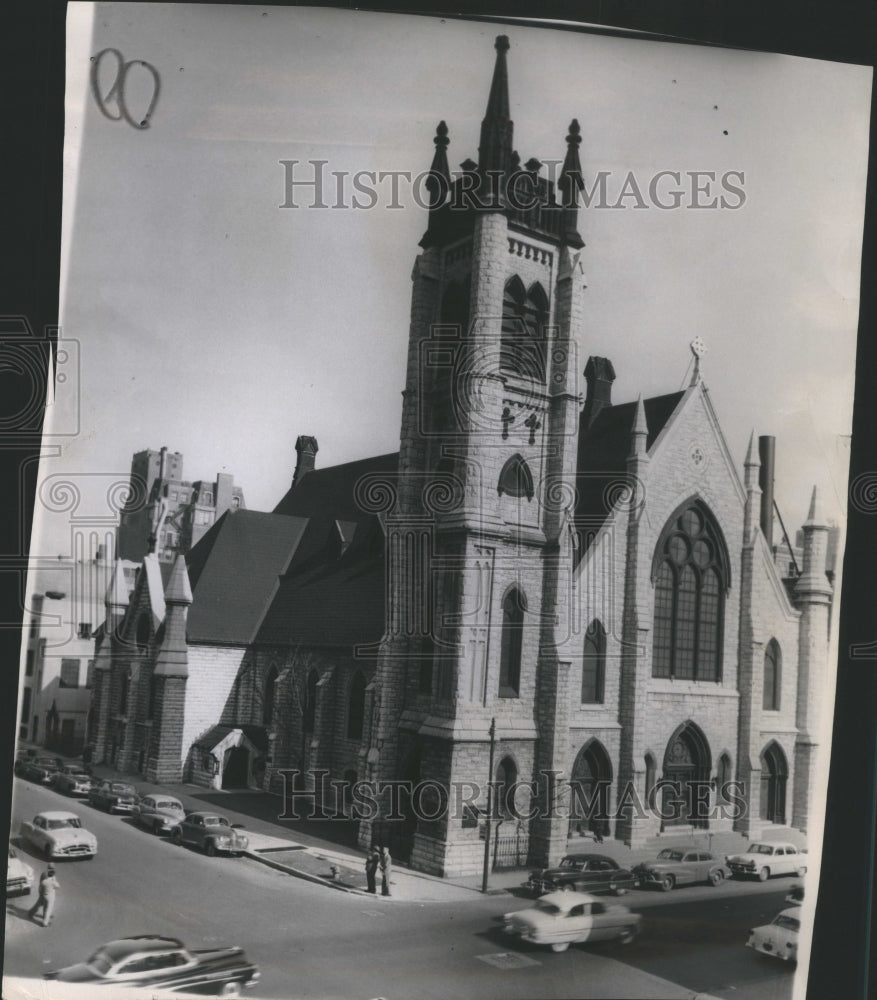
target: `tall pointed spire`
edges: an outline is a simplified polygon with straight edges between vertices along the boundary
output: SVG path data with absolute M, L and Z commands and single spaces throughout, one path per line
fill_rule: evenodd
M 430 196 L 430 210 L 434 209 L 443 205 L 451 188 L 451 179 L 447 156 L 447 148 L 449 143 L 447 123 L 443 120 L 438 123 L 434 139 L 435 149 L 432 163 L 425 184 Z
M 631 447 L 629 455 L 630 458 L 645 456 L 647 452 L 648 429 L 647 420 L 642 395 L 640 394 L 637 401 L 631 433 Z
M 479 169 L 484 174 L 490 172 L 497 178 L 508 175 L 511 167 L 513 124 L 510 118 L 506 53 L 509 48 L 508 36 L 502 35 L 497 37 L 495 44 L 497 55 L 487 108 L 481 127 L 479 150 Z M 503 190 L 500 185 L 496 190 Z
M 813 526 L 823 528 L 827 527 L 827 523 L 823 511 L 821 498 L 819 494 L 818 487 L 814 485 L 812 492 L 808 516 L 804 526 L 805 527 Z
M 566 137 L 567 149 L 558 184 L 561 193 L 564 212 L 563 236 L 566 243 L 575 248 L 582 248 L 585 244 L 578 231 L 578 192 L 584 187 L 584 183 L 578 148 L 581 143 L 580 126 L 577 119 L 573 119 Z

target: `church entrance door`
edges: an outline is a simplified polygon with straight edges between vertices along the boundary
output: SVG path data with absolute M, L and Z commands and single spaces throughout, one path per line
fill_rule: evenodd
M 664 827 L 687 825 L 704 828 L 708 826 L 709 795 L 708 786 L 710 777 L 711 759 L 709 747 L 703 732 L 693 722 L 688 722 L 678 728 L 669 741 L 664 760 L 664 779 L 662 809 Z

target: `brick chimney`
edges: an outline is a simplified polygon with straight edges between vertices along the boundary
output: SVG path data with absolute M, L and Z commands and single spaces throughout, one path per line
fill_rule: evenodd
M 611 400 L 611 394 L 612 384 L 616 377 L 613 366 L 610 360 L 602 357 L 591 356 L 588 361 L 584 372 L 587 388 L 584 415 L 584 427 L 591 426 L 601 410 L 612 405 Z
M 316 454 L 318 450 L 318 444 L 315 437 L 307 436 L 299 436 L 296 441 L 295 448 L 297 456 L 297 460 L 292 483 L 293 487 L 297 486 L 305 475 L 314 469 Z

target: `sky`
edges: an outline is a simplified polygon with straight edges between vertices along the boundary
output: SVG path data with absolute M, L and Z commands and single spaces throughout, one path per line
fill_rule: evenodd
M 843 518 L 851 420 L 871 69 L 800 58 L 437 18 L 300 8 L 73 3 L 69 6 L 62 262 L 62 338 L 69 343 L 52 408 L 38 494 L 43 510 L 32 544 L 36 556 L 70 555 L 75 524 L 110 523 L 115 483 L 126 480 L 133 452 L 164 446 L 183 453 L 185 479 L 232 472 L 251 509 L 272 510 L 291 483 L 298 434 L 316 436 L 321 467 L 398 449 L 413 264 L 427 219 L 404 183 L 394 209 L 389 184 L 380 183 L 374 208 L 314 208 L 306 188 L 286 208 L 284 161 L 327 161 L 324 172 L 424 171 L 430 166 L 436 123 L 448 122 L 451 168 L 476 153 L 493 68 L 495 35 L 506 33 L 514 143 L 522 159 L 561 160 L 571 118 L 581 123 L 581 157 L 586 183 L 607 172 L 607 205 L 579 212 L 587 286 L 585 327 L 578 334 L 581 367 L 592 353 L 613 360 L 617 402 L 675 391 L 687 383 L 694 336 L 708 345 L 701 370 L 739 470 L 751 431 L 777 437 L 776 500 L 791 531 L 805 519 L 812 486 L 818 483 L 830 517 Z M 122 91 L 136 121 L 151 101 L 154 80 L 137 59 L 154 66 L 161 88 L 146 129 L 102 115 L 88 78 L 93 56 L 110 47 L 130 63 Z M 648 186 L 660 171 L 680 172 L 681 207 L 660 209 Z M 720 188 L 696 196 L 689 173 L 730 174 L 742 197 Z M 112 115 L 114 62 L 110 55 L 100 60 L 97 89 Z M 56 501 L 63 481 L 79 490 L 79 505 Z M 629 171 L 644 196 L 620 198 Z M 725 193 L 726 208 L 691 207 Z M 665 174 L 656 191 L 665 205 L 672 185 Z

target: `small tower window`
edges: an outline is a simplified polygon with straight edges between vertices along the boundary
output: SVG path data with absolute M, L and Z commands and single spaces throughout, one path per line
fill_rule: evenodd
M 365 699 L 366 681 L 363 673 L 357 669 L 351 682 L 349 700 L 347 735 L 349 739 L 359 740 L 362 738 L 365 707 Z
M 276 666 L 272 666 L 268 673 L 264 686 L 263 697 L 263 724 L 270 726 L 273 721 L 276 683 L 278 676 L 278 670 Z
M 763 692 L 763 711 L 779 711 L 781 703 L 781 654 L 779 645 L 775 639 L 771 639 L 765 650 L 764 661 Z
M 545 378 L 545 330 L 548 320 L 548 298 L 538 281 L 527 290 L 519 277 L 513 276 L 506 284 L 504 292 L 500 364 L 501 369 L 529 377 L 536 381 L 543 382 Z
M 602 625 L 597 619 L 590 624 L 585 637 L 583 656 L 581 698 L 582 704 L 603 704 L 604 694 L 605 660 L 606 642 L 605 631 Z

